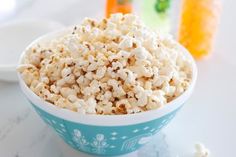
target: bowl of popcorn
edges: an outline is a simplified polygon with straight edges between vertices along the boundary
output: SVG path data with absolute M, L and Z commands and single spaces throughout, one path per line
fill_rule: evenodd
M 21 88 L 37 113 L 48 125 L 52 127 L 65 142 L 75 149 L 86 153 L 104 156 L 122 155 L 135 151 L 145 144 L 169 122 L 190 96 L 195 85 L 197 73 L 195 62 L 188 51 L 170 37 L 151 30 L 142 23 L 137 16 L 130 14 L 113 14 L 110 18 L 101 20 L 85 19 L 81 24 L 51 33 L 43 36 L 32 42 L 25 50 L 22 54 L 18 68 L 18 75 Z

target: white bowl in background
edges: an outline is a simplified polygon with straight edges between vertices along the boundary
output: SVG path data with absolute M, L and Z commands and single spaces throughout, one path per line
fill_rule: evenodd
M 19 20 L 13 21 L 0 25 L 0 80 L 3 81 L 8 81 L 10 82 L 17 81 L 16 68 L 21 52 L 25 49 L 26 46 L 30 44 L 33 40 L 46 33 L 51 32 L 55 30 L 60 29 L 64 27 L 62 24 L 56 22 L 45 20 L 27 19 L 23 19 L 25 20 Z

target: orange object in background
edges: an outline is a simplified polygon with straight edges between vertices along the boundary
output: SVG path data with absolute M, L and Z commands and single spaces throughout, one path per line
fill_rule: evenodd
M 196 59 L 200 59 L 206 56 L 212 51 L 214 36 L 216 32 L 216 28 L 218 24 L 219 15 L 220 9 L 220 5 L 219 0 L 182 0 L 182 5 L 181 18 L 179 31 L 178 38 L 179 42 L 187 48 L 192 54 Z
M 124 13 L 122 14 L 131 13 L 132 11 L 132 4 L 131 0 L 107 0 L 106 7 L 106 17 L 108 17 L 111 15 L 109 14 L 116 13 Z

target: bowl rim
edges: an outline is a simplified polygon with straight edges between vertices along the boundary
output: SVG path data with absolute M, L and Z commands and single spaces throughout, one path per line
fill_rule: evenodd
M 117 126 L 132 125 L 146 122 L 157 119 L 174 111 L 181 107 L 185 103 L 192 93 L 196 83 L 197 75 L 197 67 L 195 61 L 189 51 L 185 49 L 182 45 L 178 43 L 179 47 L 183 50 L 183 52 L 187 58 L 191 61 L 192 65 L 192 79 L 189 86 L 187 90 L 175 99 L 165 105 L 161 108 L 143 112 L 134 114 L 118 115 L 100 115 L 80 114 L 76 112 L 67 109 L 63 109 L 56 106 L 51 103 L 45 101 L 38 96 L 26 85 L 19 72 L 17 74 L 19 81 L 20 86 L 23 92 L 31 103 L 33 103 L 35 106 L 48 113 L 62 119 L 73 122 L 87 125 L 106 126 Z M 41 43 L 60 36 L 64 34 L 69 32 L 73 26 L 65 28 L 44 35 L 36 39 L 28 45 L 21 55 L 19 61 L 18 65 L 21 64 L 24 57 L 28 49 L 37 43 L 41 42 Z

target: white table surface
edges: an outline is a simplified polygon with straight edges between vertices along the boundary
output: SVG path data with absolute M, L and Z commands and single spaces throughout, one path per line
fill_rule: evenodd
M 142 151 L 128 156 L 145 156 L 141 153 L 151 151 L 147 157 L 159 157 L 155 153 L 154 146 L 167 152 L 167 154 L 160 157 L 175 157 L 179 154 L 179 157 L 191 157 L 193 150 L 194 144 L 199 141 L 205 144 L 211 151 L 212 157 L 234 157 L 236 153 L 236 103 L 234 99 L 236 92 L 236 55 L 235 51 L 236 47 L 236 42 L 234 38 L 235 34 L 236 23 L 235 19 L 236 11 L 234 7 L 236 4 L 235 0 L 227 0 L 223 5 L 221 21 L 214 51 L 211 57 L 205 60 L 198 62 L 199 75 L 195 91 L 189 101 L 166 128 L 155 139 L 149 147 L 145 147 Z M 32 109 L 21 92 L 17 84 L 11 83 L 0 82 L 0 157 L 67 157 L 84 156 L 70 148 L 65 144 L 43 123 Z M 56 0 L 48 2 L 48 6 L 42 12 L 42 8 L 46 0 L 32 3 L 30 9 L 26 10 L 22 10 L 8 17 L 8 20 L 32 17 L 53 19 L 66 24 L 70 24 L 81 20 L 83 16 L 99 16 L 103 15 L 100 11 L 104 5 L 103 1 L 92 0 L 94 5 L 90 5 L 91 9 L 86 9 L 84 1 L 69 0 L 68 5 L 63 4 L 57 4 L 57 8 L 53 7 Z M 158 143 L 159 140 L 163 143 L 160 147 Z M 63 8 L 71 8 L 67 10 Z M 66 18 L 70 16 L 74 18 Z M 52 8 L 50 11 L 48 8 Z M 63 10 L 65 14 L 62 14 Z

